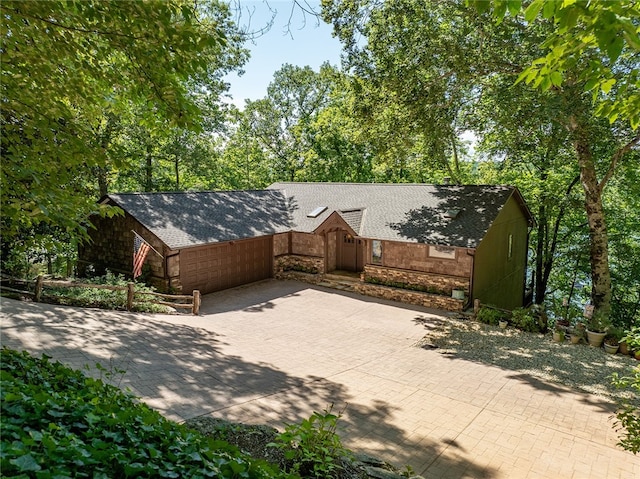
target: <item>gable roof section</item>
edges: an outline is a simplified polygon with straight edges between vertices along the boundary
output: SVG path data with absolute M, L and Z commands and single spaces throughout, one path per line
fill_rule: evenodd
M 102 201 L 109 200 L 127 212 L 154 234 L 171 249 L 177 249 L 204 244 L 264 236 L 289 231 L 291 227 L 285 198 L 281 192 L 273 190 L 250 190 L 244 191 L 190 192 L 160 193 L 134 193 L 108 194 Z
M 369 238 L 473 248 L 477 247 L 502 208 L 516 189 L 508 186 L 478 185 L 375 184 L 339 183 L 274 183 L 268 189 L 281 191 L 288 200 L 293 231 L 312 232 L 334 212 L 338 211 L 358 235 Z M 319 206 L 329 207 L 315 218 L 309 218 L 306 214 Z M 521 208 L 527 220 L 532 221 L 531 215 L 526 208 Z M 447 211 L 460 210 L 454 219 Z M 360 210 L 359 214 L 353 214 L 353 210 Z

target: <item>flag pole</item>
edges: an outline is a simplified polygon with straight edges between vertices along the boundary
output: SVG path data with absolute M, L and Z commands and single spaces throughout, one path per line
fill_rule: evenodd
M 164 256 L 161 254 L 147 241 L 135 231 L 133 230 L 131 230 L 134 234 L 136 236 L 146 243 L 147 245 L 148 243 L 149 248 L 157 254 L 163 259 L 164 259 Z

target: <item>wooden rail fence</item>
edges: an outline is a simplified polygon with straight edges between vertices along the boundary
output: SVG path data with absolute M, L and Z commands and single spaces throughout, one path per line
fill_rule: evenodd
M 175 295 L 160 293 L 139 291 L 135 291 L 135 283 L 130 283 L 126 286 L 107 285 L 55 280 L 45 280 L 43 276 L 39 274 L 34 283 L 34 292 L 21 290 L 1 285 L 1 289 L 8 291 L 32 296 L 35 302 L 41 302 L 42 294 L 44 286 L 59 288 L 81 288 L 104 289 L 115 291 L 127 291 L 126 308 L 128 311 L 132 310 L 137 297 L 147 296 L 160 299 L 145 299 L 145 302 L 167 306 L 179 309 L 189 309 L 194 316 L 199 314 L 201 302 L 201 296 L 199 290 L 194 290 L 192 295 Z M 15 284 L 20 284 L 24 285 L 28 288 L 32 282 L 6 276 L 2 278 L 8 280 Z M 177 302 L 179 301 L 191 301 L 189 302 Z

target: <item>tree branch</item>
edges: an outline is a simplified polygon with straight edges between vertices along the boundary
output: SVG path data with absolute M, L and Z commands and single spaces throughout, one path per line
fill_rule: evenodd
M 53 20 L 50 20 L 33 15 L 22 12 L 18 10 L 17 12 L 20 16 L 29 18 L 49 24 L 55 27 L 60 28 L 66 30 L 74 31 L 82 33 L 91 34 L 95 34 L 109 36 L 117 36 L 131 39 L 136 40 L 140 40 L 144 37 L 138 37 L 128 34 L 118 32 L 98 30 L 99 29 L 87 29 L 65 25 L 64 25 Z
M 616 151 L 613 155 L 608 169 L 603 178 L 598 185 L 599 190 L 602 191 L 615 172 L 616 167 L 621 158 L 627 153 L 636 145 L 640 142 L 640 132 L 634 138 L 625 145 Z

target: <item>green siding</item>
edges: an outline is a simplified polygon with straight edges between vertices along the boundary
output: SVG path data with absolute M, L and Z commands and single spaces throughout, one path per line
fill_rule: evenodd
M 484 304 L 491 304 L 501 308 L 512 309 L 522 306 L 525 286 L 528 228 L 527 220 L 520 206 L 511 196 L 476 250 L 474 265 L 473 284 L 473 298 L 478 299 Z M 512 253 L 509 259 L 509 238 L 512 234 Z

